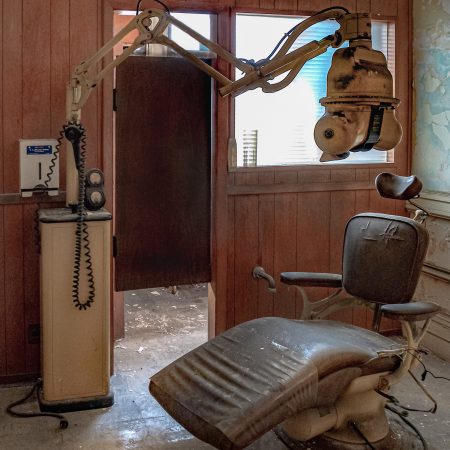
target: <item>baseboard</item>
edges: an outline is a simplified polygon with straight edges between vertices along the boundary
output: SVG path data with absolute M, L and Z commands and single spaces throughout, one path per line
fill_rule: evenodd
M 40 377 L 40 373 L 32 373 L 28 374 L 6 375 L 0 375 L 0 385 L 14 384 L 28 382 L 33 382 L 37 381 Z

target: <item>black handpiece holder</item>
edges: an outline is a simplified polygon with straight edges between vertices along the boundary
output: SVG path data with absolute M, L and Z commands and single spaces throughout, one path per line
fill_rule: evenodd
M 76 125 L 70 125 L 65 128 L 64 134 L 66 138 L 72 145 L 74 155 L 75 163 L 77 169 L 79 172 L 81 165 L 81 142 L 84 130 L 80 126 Z

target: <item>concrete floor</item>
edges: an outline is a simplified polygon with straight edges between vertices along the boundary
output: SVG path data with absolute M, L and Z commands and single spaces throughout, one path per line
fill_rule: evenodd
M 212 449 L 212 447 L 196 439 L 168 416 L 148 393 L 148 380 L 151 375 L 181 355 L 207 340 L 207 292 L 204 284 L 179 288 L 177 294 L 173 296 L 168 289 L 159 289 L 129 292 L 126 297 L 126 337 L 115 344 L 115 373 L 111 382 L 115 397 L 115 405 L 108 409 L 85 411 L 65 414 L 70 423 L 68 429 L 59 431 L 57 420 L 49 418 L 20 419 L 9 417 L 4 411 L 8 404 L 22 397 L 29 389 L 29 385 L 8 386 L 0 387 L 0 450 L 31 449 L 90 449 L 94 450 L 130 449 L 193 450 Z M 419 429 L 427 440 L 430 450 L 450 450 L 450 381 L 436 380 L 429 375 L 425 383 L 438 402 L 437 414 L 423 413 L 411 413 L 409 418 Z M 425 409 L 429 407 L 429 402 L 413 382 L 409 380 L 394 392 L 403 404 Z M 271 431 L 251 446 L 248 450 L 286 450 L 284 446 Z M 437 375 L 450 377 L 450 364 L 428 354 L 424 359 L 428 369 Z M 28 411 L 35 409 L 35 402 L 28 402 L 22 409 Z M 419 441 L 410 450 L 422 448 Z M 421 371 L 416 369 L 416 373 L 420 375 Z

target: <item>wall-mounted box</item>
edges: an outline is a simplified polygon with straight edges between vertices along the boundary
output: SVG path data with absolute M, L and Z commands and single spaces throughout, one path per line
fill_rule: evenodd
M 46 192 L 51 196 L 58 195 L 59 183 L 59 161 L 58 154 L 56 154 L 57 139 L 23 139 L 19 141 L 20 145 L 20 189 L 22 197 L 30 197 L 35 192 Z

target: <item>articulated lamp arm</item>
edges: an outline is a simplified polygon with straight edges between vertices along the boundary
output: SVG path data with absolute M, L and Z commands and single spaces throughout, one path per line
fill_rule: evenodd
M 80 121 L 81 110 L 92 91 L 102 79 L 137 49 L 146 44 L 160 44 L 170 48 L 188 60 L 218 82 L 220 96 L 236 96 L 253 89 L 261 88 L 263 92 L 275 92 L 285 88 L 293 81 L 305 63 L 323 53 L 330 47 L 338 48 L 346 41 L 350 42 L 349 48 L 336 50 L 327 79 L 327 96 L 319 101 L 325 108 L 325 113 L 315 127 L 314 137 L 318 146 L 323 152 L 321 162 L 346 158 L 350 151 L 366 151 L 371 149 L 390 150 L 401 140 L 402 130 L 393 112 L 400 102 L 393 97 L 393 82 L 384 54 L 371 48 L 371 22 L 368 14 L 350 14 L 345 8 L 335 7 L 320 12 L 304 20 L 285 35 L 286 41 L 274 50 L 270 56 L 258 62 L 239 59 L 219 45 L 201 35 L 166 12 L 158 10 L 144 10 L 96 53 L 76 67 L 67 89 L 67 121 L 76 123 Z M 243 77 L 233 81 L 170 39 L 165 33 L 169 25 L 179 28 L 232 66 L 242 71 Z M 335 19 L 341 27 L 333 34 L 290 51 L 298 36 L 311 26 L 326 19 Z M 74 158 L 67 157 L 67 204 L 76 204 L 78 182 Z M 115 59 L 102 65 L 103 60 L 121 40 L 133 30 L 138 30 L 138 35 L 132 44 Z M 284 74 L 285 78 L 274 80 Z
M 252 65 L 236 57 L 219 45 L 204 37 L 166 12 L 158 10 L 145 10 L 136 17 L 96 53 L 76 67 L 69 83 L 67 99 L 69 121 L 79 121 L 80 111 L 88 99 L 91 92 L 102 79 L 136 50 L 146 44 L 161 44 L 172 49 L 183 57 L 187 59 L 217 81 L 220 86 L 219 91 L 222 96 L 231 95 L 235 96 L 252 89 L 261 87 L 264 92 L 274 92 L 283 88 L 290 84 L 306 62 L 323 53 L 331 46 L 337 47 L 347 40 L 366 34 L 370 40 L 370 20 L 367 15 L 357 14 L 346 14 L 342 8 L 334 8 L 305 19 L 294 29 L 286 41 L 273 58 Z M 194 55 L 177 44 L 164 34 L 169 25 L 175 26 L 202 44 L 215 54 L 243 72 L 244 76 L 236 81 L 232 81 Z M 335 34 L 318 41 L 313 41 L 291 52 L 289 50 L 299 35 L 310 26 L 327 19 L 336 19 L 342 26 Z M 132 44 L 115 59 L 107 64 L 95 73 L 97 67 L 119 42 L 133 30 L 138 30 L 138 35 Z M 283 81 L 273 84 L 268 82 L 285 72 L 289 72 Z

